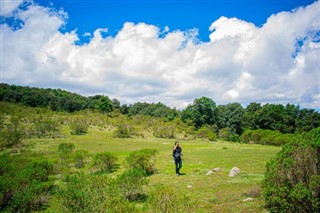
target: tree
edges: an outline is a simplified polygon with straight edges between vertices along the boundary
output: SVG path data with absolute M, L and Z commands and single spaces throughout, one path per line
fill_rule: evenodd
M 242 134 L 243 130 L 242 125 L 244 110 L 240 103 L 230 103 L 232 104 L 228 104 L 225 106 L 219 106 L 217 107 L 218 115 L 218 125 L 220 129 L 222 128 L 226 128 L 226 127 L 230 128 L 231 132 L 234 133 L 238 134 Z
M 211 99 L 206 97 L 202 97 L 194 100 L 193 104 L 188 105 L 185 110 L 182 111 L 181 117 L 184 122 L 186 122 L 191 121 L 194 125 L 196 128 L 200 128 L 202 125 L 206 124 L 211 125 L 217 122 L 217 112 L 216 103 Z
M 113 102 L 106 96 L 101 96 L 99 100 L 99 104 L 98 107 L 100 111 L 101 112 L 105 113 L 112 112 L 113 110 Z

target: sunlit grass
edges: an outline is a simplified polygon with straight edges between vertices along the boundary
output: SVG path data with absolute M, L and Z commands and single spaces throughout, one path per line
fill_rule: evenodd
M 264 176 L 265 164 L 279 151 L 279 147 L 266 146 L 250 144 L 241 144 L 221 141 L 211 142 L 204 140 L 192 140 L 178 139 L 183 150 L 183 166 L 181 170 L 185 175 L 179 176 L 175 176 L 174 167 L 172 156 L 172 148 L 176 139 L 163 139 L 155 138 L 150 136 L 146 138 L 139 137 L 124 139 L 112 138 L 112 131 L 105 129 L 101 131 L 97 128 L 90 128 L 87 134 L 81 135 L 67 135 L 63 138 L 51 139 L 29 139 L 26 144 L 32 144 L 33 151 L 48 153 L 48 157 L 55 152 L 56 152 L 60 143 L 65 142 L 74 143 L 76 149 L 83 149 L 88 150 L 90 154 L 107 151 L 112 152 L 118 157 L 119 169 L 110 176 L 118 175 L 126 169 L 124 161 L 130 152 L 144 148 L 157 149 L 159 152 L 156 163 L 157 173 L 149 177 L 149 188 L 155 185 L 164 184 L 171 186 L 178 192 L 185 193 L 193 199 L 198 201 L 200 207 L 198 212 L 261 212 L 265 211 L 263 208 L 264 202 L 259 192 L 260 185 Z M 227 176 L 232 167 L 238 167 L 241 171 L 240 175 L 232 178 Z M 258 191 L 256 196 L 249 202 L 243 202 L 243 199 L 247 198 L 252 191 Z M 221 167 L 222 171 L 208 175 L 205 173 L 217 167 Z M 144 207 L 140 211 L 147 211 Z M 66 127 L 65 132 L 69 132 Z

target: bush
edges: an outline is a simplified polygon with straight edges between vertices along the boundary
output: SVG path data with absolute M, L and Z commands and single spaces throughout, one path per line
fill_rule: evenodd
M 23 156 L 0 155 L 0 211 L 21 212 L 27 212 L 36 211 L 42 209 L 48 201 L 53 185 L 53 183 L 49 181 L 49 176 L 53 174 L 53 164 L 49 161 L 40 159 L 38 160 L 32 160 Z
M 150 175 L 155 173 L 155 164 L 156 156 L 158 153 L 158 151 L 154 149 L 143 149 L 141 150 L 132 152 L 126 159 L 126 161 L 130 168 L 135 169 L 137 169 L 145 171 L 147 175 Z
M 122 197 L 117 191 L 115 181 L 110 178 L 106 176 L 94 176 L 82 173 L 77 173 L 72 175 L 68 176 L 67 181 L 65 185 L 59 189 L 58 194 L 59 201 L 63 207 L 61 211 L 66 212 L 134 212 L 135 210 L 134 206 L 124 199 Z
M 0 129 L 0 145 L 6 147 L 12 147 L 21 144 L 23 138 L 24 140 L 25 136 L 25 130 L 21 124 L 20 120 L 21 119 L 17 117 L 13 117 L 7 122 L 9 123 L 5 123 L 4 120 Z
M 162 185 L 158 185 L 160 186 L 156 186 L 150 191 L 149 196 L 148 203 L 147 201 L 148 206 L 152 212 L 161 212 L 165 213 L 170 212 L 176 213 L 183 212 L 196 212 L 198 206 L 197 202 L 191 200 L 190 197 L 189 197 L 184 194 L 179 193 L 181 192 L 176 192 L 174 188 L 168 186 Z
M 175 138 L 175 127 L 172 125 L 166 125 L 162 123 L 158 125 L 153 128 L 153 134 L 155 137 L 162 138 L 172 139 Z
M 146 178 L 146 174 L 144 171 L 136 169 L 131 169 L 126 171 L 121 175 L 117 177 L 117 185 L 119 190 L 123 197 L 129 201 L 134 201 L 143 199 L 143 186 L 147 184 L 149 182 Z
M 61 134 L 59 128 L 59 123 L 57 119 L 53 119 L 52 117 L 44 117 L 40 116 L 40 117 L 35 118 L 34 122 L 33 127 L 34 130 L 32 135 L 39 137 L 51 137 L 53 138 L 60 135 Z
M 75 135 L 79 135 L 87 133 L 89 126 L 89 125 L 86 120 L 82 117 L 78 117 L 74 119 L 73 119 L 70 124 L 71 132 L 71 134 Z
M 263 192 L 266 202 L 266 206 L 270 212 L 319 212 L 320 206 L 320 128 L 318 128 L 313 130 L 309 133 L 303 136 L 298 136 L 293 138 L 283 146 L 282 150 L 277 154 L 276 158 L 267 163 L 266 168 L 265 178 L 263 182 Z
M 248 143 L 252 141 L 255 143 L 265 145 L 269 145 L 280 146 L 286 143 L 293 135 L 291 134 L 283 134 L 280 132 L 276 130 L 266 130 L 259 129 L 255 130 L 247 130 L 241 135 L 240 140 L 245 143 Z
M 113 137 L 118 138 L 130 138 L 133 133 L 133 129 L 128 125 L 119 125 L 113 133 Z
M 197 131 L 196 135 L 201 138 L 205 138 L 211 141 L 215 141 L 217 140 L 217 136 L 212 129 L 208 126 L 204 126 L 202 127 Z
M 97 169 L 98 172 L 113 172 L 114 168 L 115 169 L 117 158 L 115 155 L 109 152 L 106 152 L 102 153 L 97 153 L 93 158 L 93 167 Z
M 84 150 L 78 150 L 74 152 L 73 156 L 74 166 L 77 168 L 83 168 L 86 162 L 86 159 L 89 155 L 88 151 Z

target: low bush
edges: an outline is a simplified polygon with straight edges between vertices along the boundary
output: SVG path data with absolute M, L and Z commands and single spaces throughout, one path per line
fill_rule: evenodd
M 84 167 L 86 163 L 86 159 L 89 155 L 89 152 L 86 150 L 76 150 L 73 155 L 72 157 L 73 157 L 74 166 L 77 168 L 82 168 Z
M 175 189 L 169 186 L 161 185 L 157 186 L 154 186 L 149 193 L 149 198 L 147 202 L 148 207 L 149 207 L 152 212 L 160 212 L 165 213 L 170 212 L 174 213 L 185 212 L 196 212 L 197 209 L 199 205 L 196 201 L 191 200 L 191 198 L 184 194 L 179 193 L 181 192 L 176 192 Z
M 50 196 L 53 184 L 49 179 L 49 176 L 53 174 L 53 164 L 46 160 L 41 159 L 35 160 L 30 159 L 24 156 L 20 156 L 0 155 L 0 211 L 19 212 L 27 212 L 36 211 L 44 208 Z
M 278 131 L 272 130 L 266 130 L 259 129 L 255 130 L 247 130 L 242 134 L 240 138 L 241 142 L 247 143 L 252 142 L 259 144 L 265 145 L 269 145 L 280 146 L 286 143 L 293 135 L 291 134 L 284 134 Z
M 175 131 L 175 126 L 171 125 L 168 125 L 164 123 L 159 124 L 161 125 L 157 125 L 153 127 L 153 135 L 158 138 L 164 138 L 171 139 L 175 138 L 175 134 L 176 130 Z
M 81 116 L 75 118 L 71 121 L 70 126 L 71 130 L 71 134 L 75 135 L 79 135 L 87 133 L 89 126 L 89 124 L 88 124 L 86 119 Z
M 113 153 L 108 152 L 104 152 L 102 153 L 97 153 L 97 154 L 93 156 L 93 167 L 99 172 L 114 172 L 112 171 L 116 168 L 116 164 L 117 158 Z
M 319 212 L 320 206 L 320 127 L 307 134 L 294 137 L 287 143 L 283 147 L 274 159 L 267 163 L 266 168 L 265 178 L 263 182 L 263 192 L 266 202 L 266 208 L 271 212 Z
M 129 201 L 132 201 L 143 200 L 144 195 L 143 194 L 143 186 L 147 184 L 149 182 L 146 178 L 146 174 L 144 171 L 136 169 L 129 169 L 119 176 L 118 176 L 116 181 L 117 183 L 118 188 L 123 197 Z
M 61 186 L 58 192 L 58 197 L 62 207 L 61 211 L 64 212 L 135 212 L 135 207 L 131 204 L 119 194 L 114 180 L 106 176 L 100 175 L 92 175 L 81 173 L 77 173 L 72 175 L 68 176 L 67 181 L 64 186 Z
M 158 151 L 154 149 L 143 149 L 141 150 L 135 151 L 130 154 L 126 159 L 127 165 L 129 165 L 129 167 L 133 169 L 137 169 L 145 171 L 147 175 L 149 175 L 154 174 L 156 170 L 155 166 L 156 156 L 158 153 Z
M 208 126 L 205 126 L 201 127 L 198 131 L 197 129 L 196 135 L 200 138 L 205 138 L 211 141 L 215 141 L 217 140 L 217 136 L 213 130 Z

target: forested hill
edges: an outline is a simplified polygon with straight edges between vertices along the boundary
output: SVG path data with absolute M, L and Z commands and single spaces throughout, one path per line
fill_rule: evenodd
M 212 100 L 206 97 L 202 97 L 194 100 L 194 102 L 181 111 L 169 107 L 161 103 L 144 103 L 138 102 L 131 105 L 121 105 L 117 99 L 111 99 L 107 96 L 101 95 L 86 97 L 73 93 L 59 89 L 45 89 L 23 86 L 10 85 L 2 83 L 0 86 L 0 101 L 23 104 L 24 105 L 34 107 L 42 107 L 57 111 L 73 112 L 87 109 L 98 110 L 103 113 L 115 111 L 129 116 L 140 115 L 144 115 L 163 118 L 168 121 L 172 121 L 178 118 L 188 125 L 192 125 L 197 129 L 204 127 L 209 128 L 220 134 L 222 129 L 227 129 L 229 133 L 240 135 L 246 130 L 255 130 L 259 129 L 272 130 L 276 130 L 285 133 L 305 132 L 320 126 L 320 113 L 312 109 L 300 109 L 300 107 L 290 104 L 285 105 L 277 104 L 267 104 L 263 105 L 254 102 L 249 104 L 245 109 L 240 103 L 232 103 L 225 105 L 218 105 Z

